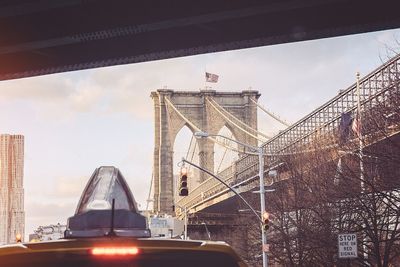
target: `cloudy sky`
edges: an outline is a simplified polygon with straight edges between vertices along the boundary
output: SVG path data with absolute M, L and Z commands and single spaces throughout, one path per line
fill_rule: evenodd
M 25 135 L 25 184 L 26 234 L 30 233 L 40 225 L 55 223 L 65 223 L 67 218 L 73 214 L 83 188 L 95 168 L 102 165 L 114 165 L 122 171 L 142 209 L 146 207 L 146 201 L 151 179 L 153 144 L 153 120 L 151 91 L 161 88 L 180 90 L 197 90 L 204 87 L 204 70 L 220 75 L 220 80 L 212 89 L 227 91 L 238 91 L 250 88 L 261 91 L 260 103 L 286 120 L 295 122 L 337 94 L 339 90 L 349 87 L 354 81 L 357 70 L 364 76 L 377 67 L 387 58 L 388 47 L 396 47 L 396 41 L 400 36 L 400 29 L 357 35 L 217 53 L 136 64 L 57 74 L 0 82 L 0 133 L 21 134 Z M 281 128 L 264 114 L 259 112 L 259 128 L 271 135 Z M 176 151 L 184 153 L 182 148 L 188 137 L 181 133 L 175 146 Z

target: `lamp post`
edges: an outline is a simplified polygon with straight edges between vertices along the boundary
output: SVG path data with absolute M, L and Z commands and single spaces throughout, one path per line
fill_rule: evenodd
M 195 132 L 193 136 L 201 138 L 214 137 L 220 137 L 228 140 L 248 148 L 253 152 L 248 154 L 253 154 L 258 155 L 259 161 L 259 176 L 260 188 L 259 192 L 260 194 L 260 198 L 261 216 L 266 212 L 265 207 L 265 194 L 264 171 L 264 152 L 263 147 L 257 147 L 249 145 L 228 137 L 222 135 L 216 134 L 211 135 L 206 132 Z M 268 265 L 267 246 L 267 241 L 266 232 L 262 224 L 261 229 L 262 234 L 261 238 L 262 244 L 263 267 L 267 267 Z
M 184 210 L 184 240 L 187 240 L 187 229 L 188 225 L 187 210 L 186 205 L 185 207 L 181 207 L 181 206 L 175 203 L 175 206 L 178 206 L 179 208 Z

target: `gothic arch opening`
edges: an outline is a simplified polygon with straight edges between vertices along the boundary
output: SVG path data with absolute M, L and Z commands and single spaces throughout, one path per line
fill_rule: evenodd
M 185 124 L 178 132 L 174 139 L 173 148 L 173 189 L 175 200 L 179 199 L 178 192 L 178 187 L 180 168 L 177 164 L 184 158 L 199 165 L 198 147 L 197 140 L 193 135 L 192 130 Z M 195 188 L 198 183 L 198 179 L 199 175 L 198 170 L 188 165 L 186 167 L 188 170 L 188 184 L 189 192 Z
M 239 156 L 237 151 L 240 147 L 238 149 L 238 144 L 220 137 L 217 137 L 219 141 L 225 144 L 230 147 L 234 149 L 230 149 L 221 145 L 217 143 L 214 144 L 214 173 L 218 173 L 222 171 L 231 165 L 233 161 L 237 160 Z M 225 125 L 220 130 L 217 134 L 236 140 L 236 139 L 232 131 Z

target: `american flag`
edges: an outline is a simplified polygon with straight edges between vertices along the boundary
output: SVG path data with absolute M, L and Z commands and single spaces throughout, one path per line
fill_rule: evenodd
M 360 121 L 358 117 L 358 115 L 356 115 L 352 122 L 352 129 L 355 134 L 356 132 L 356 135 L 360 137 L 361 133 L 361 125 Z
M 218 75 L 206 72 L 205 74 L 206 80 L 206 82 L 215 83 L 219 82 L 218 81 L 219 76 Z

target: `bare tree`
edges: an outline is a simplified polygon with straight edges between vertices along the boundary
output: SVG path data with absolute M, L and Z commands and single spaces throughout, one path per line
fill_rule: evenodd
M 358 136 L 354 132 L 347 143 L 341 146 L 331 146 L 338 141 L 334 134 L 326 136 L 319 136 L 305 147 L 298 147 L 299 152 L 281 158 L 285 165 L 284 173 L 289 179 L 281 180 L 277 185 L 277 192 L 270 196 L 267 200 L 274 216 L 274 227 L 270 233 L 271 255 L 283 266 L 345 266 L 354 265 L 393 266 L 400 264 L 400 138 L 400 93 L 398 89 L 398 81 L 394 81 L 392 90 L 379 97 L 363 114 L 364 152 L 361 158 L 358 152 Z M 358 258 L 352 261 L 339 259 L 337 255 L 337 237 L 338 233 L 358 233 Z M 363 161 L 364 169 L 361 174 L 360 161 Z

